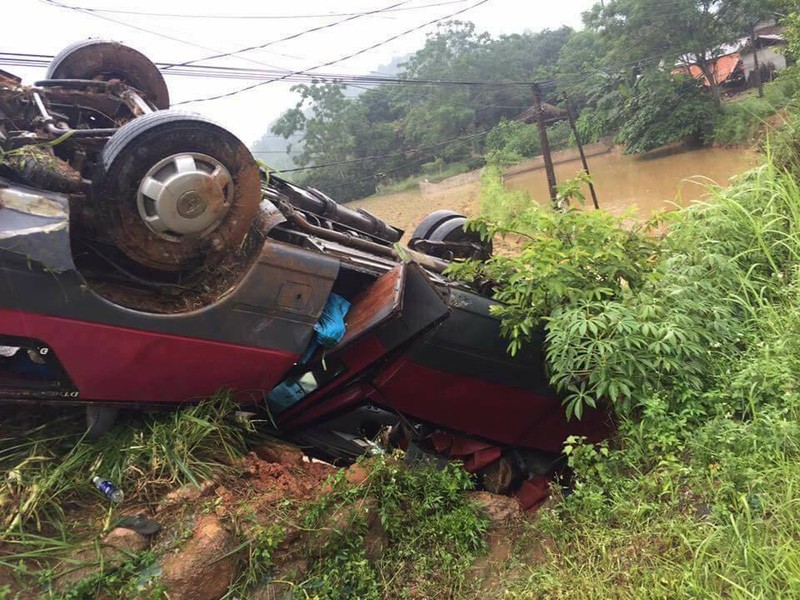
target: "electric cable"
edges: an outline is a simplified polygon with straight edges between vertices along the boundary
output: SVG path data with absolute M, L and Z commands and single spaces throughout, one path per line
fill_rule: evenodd
M 266 81 L 250 85 L 227 93 L 190 100 L 177 103 L 174 105 L 181 105 L 191 103 L 211 101 L 236 95 L 264 85 L 285 79 L 292 75 L 296 75 L 305 74 L 309 71 L 333 65 L 368 52 L 408 34 L 419 30 L 431 25 L 464 13 L 488 2 L 490 0 L 479 0 L 479 1 L 467 7 L 443 17 L 438 18 L 424 23 L 354 52 L 330 61 L 311 67 L 297 71 L 292 72 L 289 74 Z
M 361 13 L 348 12 L 295 15 L 257 15 L 197 14 L 189 14 L 154 12 L 124 10 L 83 7 L 73 7 L 88 12 L 96 12 L 110 14 L 119 14 L 135 16 L 163 17 L 168 18 L 230 20 L 284 20 L 291 19 L 298 20 L 316 18 L 330 18 L 356 15 Z M 418 6 L 391 9 L 384 12 L 395 12 L 419 10 L 462 3 L 466 0 L 448 0 L 441 2 L 436 2 Z

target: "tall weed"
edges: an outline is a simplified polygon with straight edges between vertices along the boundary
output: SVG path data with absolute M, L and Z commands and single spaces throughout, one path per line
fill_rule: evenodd
M 99 499 L 90 481 L 93 475 L 109 478 L 122 488 L 127 497 L 150 502 L 173 486 L 201 482 L 244 450 L 243 430 L 229 419 L 233 411 L 232 401 L 223 394 L 216 397 L 195 406 L 145 419 L 141 423 L 121 424 L 96 442 L 85 441 L 81 424 L 70 417 L 48 421 L 36 427 L 11 431 L 0 443 L 0 469 L 6 474 L 0 483 L 0 504 L 4 518 L 2 528 L 8 534 L 24 533 L 31 524 L 37 529 L 62 522 L 66 508 Z
M 551 540 L 551 551 L 508 586 L 505 597 L 600 598 L 771 598 L 800 596 L 800 554 L 796 542 L 800 511 L 796 498 L 800 484 L 800 308 L 800 186 L 797 179 L 772 159 L 740 177 L 729 189 L 710 188 L 711 199 L 670 216 L 670 227 L 647 262 L 640 264 L 635 285 L 625 285 L 617 273 L 605 287 L 613 292 L 595 298 L 585 295 L 599 280 L 561 279 L 580 288 L 550 299 L 547 315 L 522 295 L 528 287 L 548 288 L 539 280 L 521 285 L 511 277 L 520 271 L 533 277 L 549 269 L 531 261 L 551 261 L 554 255 L 522 253 L 516 266 L 500 272 L 498 296 L 510 301 L 516 310 L 504 312 L 507 332 L 532 316 L 545 322 L 548 365 L 555 385 L 565 394 L 568 412 L 580 417 L 581 406 L 609 402 L 617 409 L 619 429 L 614 439 L 595 445 L 571 438 L 564 449 L 571 469 L 570 495 L 535 522 L 533 535 Z M 486 233 L 504 228 L 479 223 Z M 518 288 L 519 303 L 504 286 Z M 571 248 L 560 256 L 578 255 L 579 249 Z

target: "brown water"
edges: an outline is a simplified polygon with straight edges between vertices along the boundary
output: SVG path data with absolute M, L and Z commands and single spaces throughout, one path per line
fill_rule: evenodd
M 589 167 L 592 174 L 601 209 L 618 214 L 633 206 L 641 217 L 646 217 L 655 209 L 672 209 L 702 198 L 707 194 L 706 185 L 711 182 L 725 186 L 731 177 L 755 165 L 758 159 L 754 152 L 740 149 L 713 148 L 661 151 L 645 158 L 624 155 L 618 150 L 596 145 L 587 149 Z M 353 208 L 361 207 L 409 232 L 426 215 L 435 210 L 447 208 L 472 216 L 478 212 L 479 192 L 479 172 L 474 172 L 454 177 L 437 184 L 421 183 L 418 189 L 356 201 L 347 205 Z M 506 173 L 506 184 L 509 188 L 528 191 L 536 202 L 548 203 L 548 195 L 546 178 L 540 159 L 533 159 L 509 169 Z M 573 176 L 582 168 L 572 150 L 555 155 L 556 176 L 559 181 Z M 587 202 L 592 206 L 587 190 Z

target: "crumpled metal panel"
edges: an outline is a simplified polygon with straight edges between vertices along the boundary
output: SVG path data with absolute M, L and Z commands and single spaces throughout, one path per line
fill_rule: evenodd
M 31 263 L 37 263 L 46 270 L 59 273 L 75 269 L 70 252 L 68 198 L 63 195 L 12 184 L 0 179 L 0 252 L 7 252 Z

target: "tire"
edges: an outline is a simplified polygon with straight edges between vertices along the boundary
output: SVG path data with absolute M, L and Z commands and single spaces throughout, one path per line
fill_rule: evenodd
M 491 241 L 486 242 L 482 241 L 479 234 L 474 231 L 465 231 L 464 226 L 467 222 L 467 218 L 463 216 L 457 216 L 442 223 L 432 232 L 428 235 L 427 240 L 435 242 L 458 242 L 471 243 L 480 246 L 480 254 L 472 257 L 481 260 L 487 259 L 492 255 L 493 247 Z
M 451 210 L 438 210 L 425 217 L 417 226 L 414 230 L 411 239 L 428 239 L 435 229 L 448 220 L 464 216 Z
M 258 166 L 246 146 L 234 135 L 206 118 L 189 113 L 164 111 L 146 114 L 125 124 L 111 137 L 103 150 L 93 185 L 91 204 L 97 217 L 97 225 L 120 251 L 140 266 L 163 271 L 192 271 L 212 265 L 239 248 L 252 225 L 261 199 L 260 176 Z
M 115 423 L 118 415 L 118 408 L 114 407 L 94 405 L 87 405 L 85 409 L 86 419 L 86 437 L 91 440 L 97 440 L 107 433 Z
M 143 54 L 136 50 L 118 42 L 103 40 L 83 40 L 67 47 L 54 57 L 49 66 L 46 77 L 50 79 L 97 79 L 106 81 L 114 79 L 118 79 L 142 92 L 147 100 L 160 110 L 169 108 L 169 95 L 167 86 L 158 67 Z

